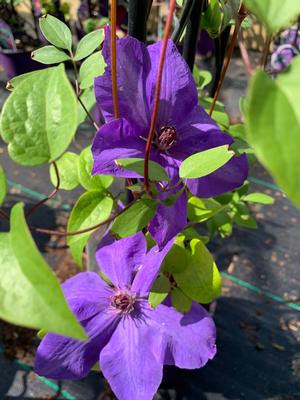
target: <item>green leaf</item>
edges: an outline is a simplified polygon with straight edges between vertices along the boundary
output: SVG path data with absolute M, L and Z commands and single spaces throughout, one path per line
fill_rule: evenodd
M 256 203 L 265 204 L 274 204 L 274 198 L 268 195 L 261 193 L 252 193 L 247 195 L 242 198 L 243 201 Z
M 112 227 L 112 231 L 119 235 L 121 237 L 126 237 L 131 235 L 141 230 L 149 224 L 150 220 L 154 217 L 156 210 L 156 204 L 153 200 L 141 198 L 135 202 L 132 206 L 119 216 L 116 219 Z
M 69 190 L 73 189 L 79 185 L 78 175 L 77 171 L 78 155 L 72 152 L 67 152 L 56 162 L 59 173 L 60 182 L 59 189 Z M 57 184 L 57 179 L 54 167 L 52 164 L 50 167 L 50 178 L 53 185 L 56 186 Z
M 142 158 L 124 158 L 116 160 L 116 162 L 119 166 L 132 171 L 136 172 L 140 175 L 141 179 L 144 175 L 144 159 Z M 163 167 L 159 164 L 153 161 L 149 160 L 149 179 L 153 181 L 166 181 L 170 180 L 166 172 Z
M 189 157 L 183 161 L 180 167 L 179 172 L 180 177 L 184 179 L 187 178 L 198 178 L 206 176 L 215 171 L 224 165 L 234 156 L 234 152 L 228 150 L 228 145 L 225 145 L 213 148 L 195 154 Z
M 163 302 L 167 296 L 170 290 L 170 283 L 168 278 L 164 275 L 159 275 L 159 276 L 154 283 L 149 295 L 149 299 L 148 299 L 150 304 L 153 308 L 157 306 Z
M 289 26 L 293 18 L 297 16 L 300 12 L 300 2 L 297 0 L 287 0 L 283 1 L 279 0 L 245 0 L 245 4 L 249 10 L 253 12 L 261 22 L 265 24 L 269 32 L 274 32 L 278 31 L 281 27 Z
M 80 68 L 79 74 L 80 80 L 80 87 L 81 89 L 85 89 L 93 85 L 94 83 L 94 79 L 104 73 L 105 65 L 106 65 L 103 57 L 101 51 L 98 51 L 87 58 L 82 64 Z
M 221 211 L 210 219 L 207 223 L 210 233 L 211 237 L 212 236 L 218 231 L 220 232 L 221 237 L 227 237 L 231 235 L 233 223 L 231 217 L 225 211 Z
M 191 252 L 189 252 L 187 257 L 188 263 L 183 271 L 172 273 L 177 284 L 188 297 L 201 303 L 207 304 L 221 294 L 221 278 L 217 267 L 210 253 L 201 240 L 194 239 L 190 242 Z
M 175 243 L 165 257 L 163 262 L 163 266 L 162 270 L 169 273 L 173 274 L 176 272 L 182 272 L 186 267 L 188 258 L 188 254 L 184 246 L 184 237 L 183 240 L 178 240 L 177 238 Z
M 63 64 L 58 66 L 45 69 L 37 72 L 20 82 L 5 102 L 1 115 L 0 122 L 0 129 L 3 139 L 8 145 L 8 151 L 10 156 L 15 162 L 27 166 L 35 166 L 55 160 L 64 152 L 69 145 L 76 131 L 77 123 L 77 100 L 73 89 L 66 75 Z
M 79 339 L 87 339 L 83 329 L 70 310 L 65 300 L 59 284 L 53 273 L 39 252 L 31 236 L 26 224 L 23 212 L 23 205 L 19 203 L 13 207 L 11 214 L 11 229 L 10 233 L 0 233 L 0 317 L 11 323 L 31 328 L 38 329 L 42 328 L 49 332 L 54 332 L 59 334 L 73 337 Z
M 246 123 L 247 129 L 247 139 L 253 148 L 258 159 L 273 176 L 279 185 L 291 200 L 300 208 L 300 186 L 299 182 L 300 170 L 300 155 L 299 151 L 300 145 L 300 111 L 299 107 L 300 101 L 300 57 L 296 57 L 292 63 L 286 71 L 278 76 L 276 80 L 272 80 L 262 71 L 257 72 L 250 85 L 249 100 Z
M 257 224 L 254 218 L 251 216 L 249 208 L 244 204 L 240 203 L 236 205 L 236 212 L 233 218 L 233 221 L 238 225 L 242 227 L 253 229 L 257 229 Z
M 188 312 L 190 309 L 192 305 L 192 299 L 191 299 L 187 296 L 185 294 L 179 287 L 175 287 L 171 292 L 171 298 L 173 307 L 175 307 L 177 311 L 182 312 Z
M 7 193 L 7 183 L 4 171 L 1 165 L 0 166 L 0 204 L 1 206 L 4 201 Z
M 78 168 L 78 176 L 80 184 L 87 190 L 100 190 L 107 189 L 111 185 L 113 181 L 113 177 L 106 175 L 92 175 L 93 160 L 90 146 L 86 147 L 88 148 L 83 149 L 79 157 Z
M 86 108 L 88 112 L 91 112 L 96 103 L 95 92 L 94 94 L 94 89 L 95 88 L 91 87 L 82 91 L 82 93 L 80 96 L 80 98 L 82 102 Z M 77 124 L 79 125 L 85 121 L 87 117 L 87 113 L 86 112 L 80 103 L 79 101 L 78 103 L 78 120 Z
M 205 221 L 213 216 L 223 209 L 224 207 L 215 200 L 213 199 L 202 199 L 192 196 L 188 201 L 188 219 L 194 222 L 201 222 Z
M 108 219 L 111 213 L 113 205 L 113 200 L 102 191 L 91 191 L 83 194 L 77 201 L 69 217 L 67 229 L 68 232 L 76 232 L 91 227 Z M 84 248 L 89 238 L 94 231 L 89 231 L 89 232 L 73 236 L 68 236 L 67 243 L 70 247 L 71 254 L 78 265 L 82 266 L 82 256 Z
M 70 29 L 61 21 L 55 17 L 48 14 L 41 17 L 39 20 L 40 29 L 45 37 L 49 42 L 57 47 L 71 51 L 72 47 L 72 35 Z
M 201 70 L 196 66 L 194 66 L 193 73 L 194 78 L 196 83 L 196 86 L 201 90 L 210 83 L 212 79 L 212 75 L 210 72 L 210 71 L 205 70 Z
M 224 104 L 218 101 L 217 101 L 212 114 L 212 119 L 217 122 L 217 123 L 221 128 L 228 129 L 229 125 L 230 125 L 229 118 L 228 114 L 225 112 L 225 108 Z M 201 95 L 199 99 L 200 103 L 200 104 L 205 110 L 205 111 L 209 113 L 209 112 L 211 105 L 213 99 L 209 97 L 204 97 Z
M 53 64 L 62 62 L 70 59 L 70 58 L 64 51 L 57 49 L 55 46 L 49 45 L 36 50 L 32 52 L 31 57 L 36 61 L 45 64 Z
M 103 40 L 104 36 L 104 30 L 102 29 L 98 29 L 92 32 L 91 32 L 83 37 L 78 43 L 74 59 L 75 61 L 79 61 L 93 53 L 95 49 L 99 47 Z
M 41 71 L 33 71 L 24 74 L 18 75 L 14 77 L 7 82 L 6 89 L 10 91 L 13 91 L 21 82 L 29 77 L 39 73 Z

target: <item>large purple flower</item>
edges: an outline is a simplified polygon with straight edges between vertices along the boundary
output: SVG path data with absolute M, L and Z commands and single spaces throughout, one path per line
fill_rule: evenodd
M 103 50 L 103 54 L 107 65 L 104 75 L 95 79 L 95 91 L 97 102 L 107 122 L 98 132 L 92 147 L 94 161 L 93 174 L 106 174 L 128 178 L 140 177 L 135 172 L 122 169 L 116 162 L 117 159 L 131 157 L 144 158 L 146 139 L 149 129 L 161 47 L 161 42 L 148 46 L 129 36 L 117 41 L 117 79 L 120 119 L 114 120 L 112 95 L 109 29 L 107 29 Z M 156 132 L 150 158 L 163 166 L 174 184 L 179 178 L 179 167 L 184 159 L 195 153 L 233 142 L 231 136 L 220 131 L 217 125 L 198 104 L 197 90 L 194 80 L 186 63 L 171 40 L 168 43 L 162 80 L 159 110 L 156 127 Z M 241 186 L 247 175 L 248 170 L 246 155 L 231 159 L 226 165 L 206 177 L 187 180 L 187 186 L 193 194 L 199 197 L 208 197 L 215 196 Z M 149 226 L 149 230 L 161 248 L 172 237 L 181 231 L 186 224 L 186 195 L 184 192 L 173 207 L 159 206 L 155 219 Z
M 195 303 L 187 314 L 181 314 L 171 307 L 160 305 L 154 309 L 149 306 L 147 299 L 149 291 L 156 277 L 164 257 L 173 243 L 168 244 L 160 253 L 156 247 L 146 253 L 146 241 L 141 232 L 128 238 L 103 244 L 95 254 L 102 272 L 112 281 L 113 287 L 105 283 L 96 272 L 83 272 L 63 283 L 63 290 L 69 305 L 85 329 L 90 340 L 84 342 L 53 334 L 46 334 L 37 351 L 35 370 L 38 374 L 55 379 L 79 379 L 87 375 L 92 367 L 99 361 L 101 370 L 111 386 L 119 400 L 151 400 L 159 386 L 162 378 L 163 365 L 166 364 L 191 369 L 202 367 L 215 356 L 215 324 L 204 308 Z

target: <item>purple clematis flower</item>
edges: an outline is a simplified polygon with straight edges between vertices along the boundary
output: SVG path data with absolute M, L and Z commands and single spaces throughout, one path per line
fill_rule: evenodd
M 175 365 L 181 368 L 195 369 L 203 366 L 216 354 L 215 339 L 215 326 L 213 320 L 204 308 L 195 302 L 187 314 L 181 314 L 173 308 L 162 304 L 154 309 L 150 307 L 147 298 L 164 257 L 171 246 L 171 241 L 160 253 L 156 247 L 146 253 L 146 241 L 144 235 L 140 232 L 130 237 L 116 241 L 109 240 L 98 249 L 96 257 L 102 272 L 112 281 L 113 287 L 104 282 L 97 273 L 83 272 L 63 283 L 63 290 L 69 305 L 85 329 L 90 340 L 84 342 L 54 334 L 47 334 L 38 348 L 34 370 L 40 375 L 55 379 L 79 379 L 85 377 L 93 366 L 99 361 L 101 370 L 119 400 L 151 400 L 157 390 L 162 379 L 163 365 Z
M 161 50 L 161 42 L 148 46 L 129 36 L 117 41 L 117 79 L 120 119 L 114 120 L 112 95 L 109 29 L 107 29 L 103 49 L 103 54 L 107 65 L 104 75 L 95 79 L 95 96 L 107 123 L 101 127 L 96 136 L 92 148 L 94 160 L 93 174 L 107 174 L 127 178 L 141 177 L 134 172 L 122 169 L 115 161 L 121 158 L 144 158 L 145 146 L 150 124 L 159 61 Z M 233 141 L 230 135 L 223 133 L 198 103 L 197 89 L 192 75 L 186 63 L 171 40 L 169 40 L 166 55 L 162 80 L 160 104 L 156 126 L 156 133 L 150 156 L 151 160 L 159 163 L 165 168 L 173 184 L 179 180 L 179 167 L 183 160 L 195 153 L 226 144 L 230 145 Z M 248 170 L 246 154 L 239 157 L 234 157 L 224 166 L 208 176 L 197 179 L 187 179 L 187 186 L 194 195 L 204 198 L 215 196 L 241 186 L 247 175 Z M 175 205 L 167 207 L 159 204 L 156 216 L 150 223 L 149 231 L 161 248 L 173 237 L 185 228 L 187 220 L 187 205 L 186 193 L 182 192 Z

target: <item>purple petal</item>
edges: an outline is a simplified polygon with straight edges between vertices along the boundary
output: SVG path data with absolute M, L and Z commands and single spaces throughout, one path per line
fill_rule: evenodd
M 147 295 L 149 292 L 159 272 L 162 263 L 166 255 L 172 246 L 175 238 L 172 238 L 165 246 L 160 252 L 157 246 L 153 247 L 147 254 L 144 260 L 142 267 L 138 271 L 134 279 L 132 286 L 132 291 L 137 293 L 142 296 Z
M 215 342 L 216 338 L 215 324 L 207 311 L 201 306 L 194 302 L 190 311 L 184 315 L 176 311 L 174 308 L 161 305 L 150 311 L 146 312 L 147 316 L 158 323 L 158 329 L 164 337 L 167 344 L 165 359 L 165 364 L 175 365 L 181 368 L 193 369 L 202 367 L 206 364 L 208 360 L 213 358 L 216 352 Z
M 146 142 L 139 137 L 139 132 L 134 124 L 130 124 L 124 119 L 118 119 L 102 126 L 97 133 L 92 146 L 92 152 L 94 161 L 92 174 L 105 174 L 122 177 L 131 178 L 139 177 L 139 175 L 132 171 L 126 170 L 117 165 L 116 160 L 122 158 L 144 158 L 144 155 Z
M 116 287 L 121 288 L 131 287 L 130 286 L 133 280 L 134 275 L 136 271 L 143 263 L 147 248 L 146 240 L 142 232 L 140 232 L 128 237 L 120 240 L 116 240 L 112 243 L 108 244 L 100 245 L 96 253 L 96 258 L 100 268 Z
M 150 321 L 145 321 L 141 319 L 128 316 L 122 319 L 109 342 L 101 352 L 100 357 L 100 368 L 115 394 L 119 400 L 151 400 L 157 390 L 162 379 L 163 360 L 162 355 L 163 351 L 161 339 L 153 328 Z
M 80 322 L 90 318 L 104 309 L 108 307 L 112 293 L 112 289 L 105 283 L 97 273 L 91 272 L 82 272 L 69 279 L 63 283 L 62 288 L 67 301 L 70 307 Z
M 226 192 L 231 191 L 241 186 L 247 177 L 248 173 L 248 163 L 246 155 L 242 155 L 238 157 L 233 157 L 230 161 L 216 171 L 202 178 L 196 179 L 187 179 L 187 185 L 190 190 L 194 195 L 199 197 L 206 198 L 219 195 Z
M 161 87 L 161 92 L 159 109 L 157 123 L 158 128 L 167 125 L 172 125 L 179 126 L 182 121 L 195 106 L 198 102 L 198 98 L 196 86 L 192 75 L 185 61 L 180 54 L 173 42 L 169 39 L 164 66 Z M 151 62 L 151 70 L 147 80 L 147 97 L 150 110 L 153 109 L 155 86 L 157 78 L 162 42 L 157 43 L 147 47 Z
M 70 380 L 80 379 L 88 375 L 91 368 L 97 363 L 100 352 L 107 343 L 117 325 L 118 320 L 113 313 L 103 312 L 96 316 L 82 323 L 90 339 L 87 341 L 81 341 L 54 334 L 47 334 L 43 339 L 37 350 L 35 362 L 35 372 L 39 375 L 54 379 L 72 379 Z
M 117 41 L 117 82 L 118 90 L 119 110 L 120 116 L 137 125 L 140 129 L 140 135 L 149 126 L 150 115 L 146 99 L 145 88 L 146 77 L 150 69 L 150 62 L 148 53 L 145 45 L 132 37 L 128 36 Z M 95 95 L 98 103 L 106 120 L 110 121 L 114 118 L 112 92 L 111 64 L 110 47 L 110 31 L 107 27 L 105 38 L 102 55 L 103 54 L 107 66 L 103 75 L 95 79 Z
M 159 249 L 161 249 L 173 238 L 184 229 L 187 223 L 187 199 L 186 192 L 184 191 L 178 198 L 175 204 L 170 206 L 166 206 L 162 204 L 158 205 L 156 213 L 149 226 L 149 231 L 155 241 L 158 245 Z M 168 193 L 169 195 L 174 193 Z

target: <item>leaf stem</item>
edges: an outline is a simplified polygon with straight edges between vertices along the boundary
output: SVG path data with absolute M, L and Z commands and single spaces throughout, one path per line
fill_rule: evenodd
M 209 111 L 209 115 L 211 116 L 214 110 L 218 97 L 228 69 L 233 53 L 238 34 L 242 22 L 246 16 L 246 12 L 244 7 L 242 5 L 238 14 L 238 17 L 235 25 L 233 34 L 230 43 L 230 45 L 227 51 L 226 58 L 224 64 L 215 94 L 214 95 L 212 103 Z
M 264 70 L 265 70 L 268 59 L 269 51 L 272 38 L 272 35 L 270 34 L 268 34 L 265 42 L 263 51 L 262 56 L 260 63 L 260 68 Z
M 70 232 L 53 230 L 46 229 L 40 228 L 30 227 L 30 229 L 38 233 L 49 235 L 54 235 L 66 237 L 69 236 L 74 236 L 90 232 L 98 229 L 102 226 L 110 223 L 111 222 L 130 208 L 137 200 L 138 199 L 135 199 L 125 207 L 118 213 L 114 215 L 111 216 L 104 221 L 88 228 L 77 231 Z
M 4 211 L 0 209 L 0 214 L 4 219 L 9 221 L 10 218 L 9 217 L 6 213 L 5 211 L 4 213 Z
M 116 119 L 119 118 L 119 107 L 118 103 L 117 82 L 117 69 L 116 46 L 116 36 L 117 4 L 117 0 L 111 0 L 111 59 L 112 81 L 112 92 L 113 98 L 114 116 Z
M 169 11 L 163 38 L 157 77 L 155 89 L 154 104 L 151 118 L 151 122 L 146 145 L 144 163 L 144 178 L 145 190 L 149 195 L 149 160 L 152 143 L 154 136 L 155 132 L 155 128 L 158 112 L 160 100 L 161 86 L 162 76 L 167 47 L 170 32 L 172 24 L 173 16 L 175 10 L 176 4 L 176 0 L 169 0 Z
M 59 189 L 60 185 L 60 178 L 59 171 L 57 165 L 55 161 L 53 161 L 52 164 L 54 168 L 57 181 L 56 186 L 52 192 L 46 197 L 37 203 L 32 207 L 29 210 L 26 214 L 26 217 L 28 217 L 35 212 L 35 210 L 46 202 L 54 197 L 57 193 Z

